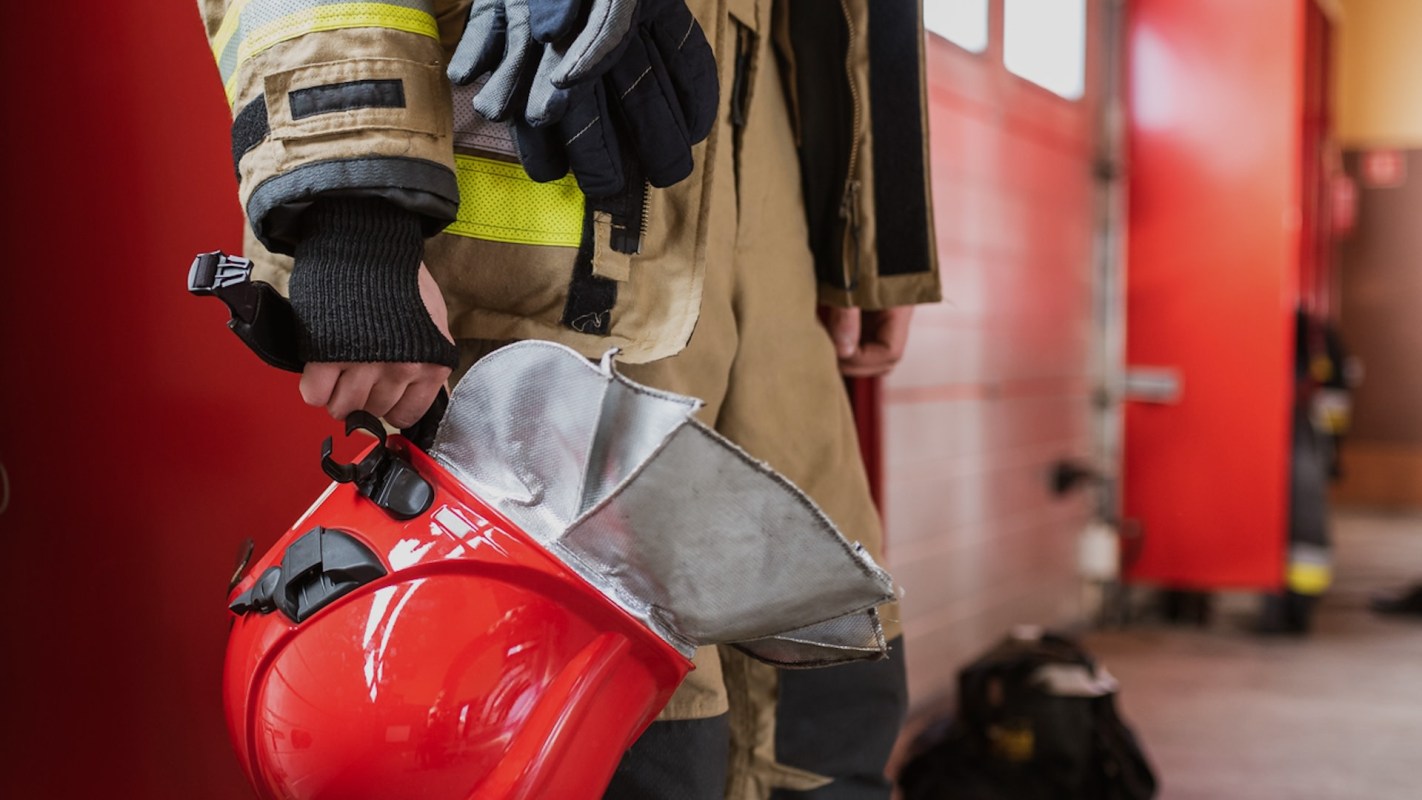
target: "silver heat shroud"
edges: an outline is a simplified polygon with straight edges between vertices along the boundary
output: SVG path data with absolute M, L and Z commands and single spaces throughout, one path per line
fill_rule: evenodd
M 798 487 L 692 417 L 701 401 L 636 384 L 613 369 L 611 352 L 598 365 L 557 343 L 530 341 L 506 346 L 478 361 L 456 387 L 430 454 L 478 496 L 499 510 L 600 591 L 688 657 L 701 644 L 734 644 L 756 657 L 779 666 L 814 666 L 883 656 L 885 644 L 875 607 L 895 598 L 891 577 L 859 546 L 848 541 Z

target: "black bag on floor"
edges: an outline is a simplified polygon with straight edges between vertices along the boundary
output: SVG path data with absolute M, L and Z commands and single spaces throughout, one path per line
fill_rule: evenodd
M 955 717 L 932 727 L 920 737 L 913 756 L 900 772 L 899 781 L 904 800 L 1147 800 L 1156 794 L 1156 779 L 1135 736 L 1117 714 L 1114 700 L 1118 684 L 1078 644 L 1064 637 L 1048 633 L 1011 636 L 959 672 L 959 707 Z

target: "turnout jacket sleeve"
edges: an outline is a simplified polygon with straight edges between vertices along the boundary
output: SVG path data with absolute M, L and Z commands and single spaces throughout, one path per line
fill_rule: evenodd
M 378 0 L 374 2 L 337 2 L 333 0 L 198 0 L 209 40 L 233 114 L 232 151 L 242 203 L 255 238 L 274 253 L 293 254 L 299 236 L 301 215 L 320 197 L 379 198 L 417 216 L 425 236 L 436 234 L 455 218 L 459 200 L 453 160 L 451 100 L 442 65 L 442 37 L 447 43 L 457 37 L 468 3 L 445 0 Z

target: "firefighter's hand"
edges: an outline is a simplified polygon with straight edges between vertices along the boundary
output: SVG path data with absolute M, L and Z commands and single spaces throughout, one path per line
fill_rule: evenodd
M 841 372 L 847 377 L 872 377 L 886 375 L 897 365 L 905 350 L 913 306 L 900 306 L 877 310 L 867 310 L 822 306 L 821 318 L 834 343 Z
M 448 367 L 436 364 L 376 362 L 364 363 L 338 362 L 312 362 L 307 365 L 300 380 L 300 392 L 306 403 L 313 406 L 324 406 L 333 418 L 340 420 L 356 410 L 364 410 L 399 428 L 409 427 L 419 420 L 433 403 L 440 389 L 444 387 L 451 373 Z M 422 299 L 433 321 L 445 337 L 453 341 L 447 325 L 447 308 L 437 286 L 426 267 L 420 265 L 419 286 Z

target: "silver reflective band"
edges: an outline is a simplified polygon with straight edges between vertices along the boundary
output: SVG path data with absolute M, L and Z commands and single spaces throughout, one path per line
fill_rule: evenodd
M 610 355 L 597 366 L 563 345 L 524 341 L 498 350 L 478 362 L 455 389 L 431 454 L 474 493 L 498 509 L 607 596 L 689 657 L 700 644 L 733 644 L 762 659 L 783 666 L 810 666 L 882 656 L 885 646 L 875 607 L 895 598 L 891 577 L 858 546 L 847 541 L 817 506 L 793 484 L 692 417 L 701 401 L 639 385 L 616 373 Z
M 213 38 L 214 54 L 224 85 L 229 82 L 243 61 L 271 44 L 302 32 L 366 26 L 408 28 L 413 26 L 411 18 L 428 17 L 430 27 L 434 26 L 434 9 L 432 0 L 378 0 L 371 2 L 344 0 L 237 0 L 229 5 L 223 24 Z

